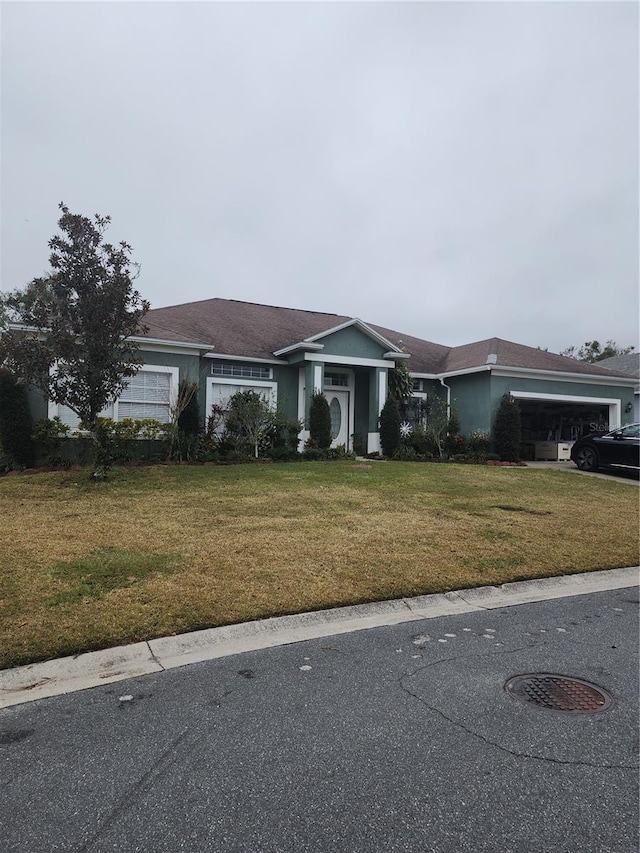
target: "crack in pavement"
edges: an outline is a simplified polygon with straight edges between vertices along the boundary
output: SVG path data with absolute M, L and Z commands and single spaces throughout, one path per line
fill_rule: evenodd
M 164 667 L 151 648 L 149 641 L 145 641 L 152 659 L 160 668 L 162 671 L 166 671 L 166 668 Z
M 92 849 L 97 840 L 107 832 L 125 812 L 133 806 L 134 802 L 141 794 L 150 789 L 153 784 L 171 770 L 176 763 L 187 758 L 205 737 L 205 733 L 200 734 L 193 738 L 191 742 L 186 744 L 186 749 L 180 750 L 178 754 L 172 755 L 178 746 L 184 743 L 190 730 L 186 729 L 171 742 L 161 755 L 143 775 L 123 793 L 117 802 L 88 839 L 75 849 L 75 853 L 86 853 Z
M 438 714 L 441 718 L 488 745 L 496 748 L 503 752 L 512 756 L 566 766 L 587 767 L 594 769 L 624 769 L 637 770 L 637 764 L 622 764 L 596 763 L 585 761 L 571 761 L 555 758 L 536 755 L 526 752 L 508 748 L 484 735 L 467 727 L 462 723 L 450 717 L 437 707 L 431 705 L 422 697 L 411 690 L 403 682 L 407 679 L 412 678 L 418 673 L 439 664 L 457 660 L 478 657 L 485 657 L 489 654 L 496 656 L 511 654 L 546 644 L 542 642 L 508 650 L 463 654 L 437 660 L 416 668 L 412 672 L 399 676 L 397 681 L 402 691 L 419 702 L 430 710 Z

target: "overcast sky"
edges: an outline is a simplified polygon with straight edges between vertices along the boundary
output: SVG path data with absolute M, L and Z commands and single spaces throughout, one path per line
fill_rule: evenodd
M 77 213 L 112 215 L 109 239 L 129 241 L 142 268 L 137 286 L 154 307 L 219 297 L 350 315 L 449 346 L 495 336 L 556 351 L 595 338 L 638 347 L 638 7 L 637 3 L 537 2 L 101 3 L 2 3 L 2 272 L 1 291 L 21 287 L 48 269 L 48 239 L 55 233 L 60 200 Z

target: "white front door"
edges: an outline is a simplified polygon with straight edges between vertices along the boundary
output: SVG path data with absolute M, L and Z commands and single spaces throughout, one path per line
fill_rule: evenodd
M 331 447 L 336 447 L 343 444 L 349 450 L 349 391 L 341 389 L 325 389 L 325 396 L 328 400 L 331 418 L 331 430 L 332 440 Z

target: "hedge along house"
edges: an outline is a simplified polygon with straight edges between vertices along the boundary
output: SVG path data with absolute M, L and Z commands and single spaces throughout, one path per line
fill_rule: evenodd
M 524 443 L 569 441 L 588 431 L 601 430 L 623 423 L 632 409 L 635 380 L 628 375 L 496 338 L 451 348 L 345 316 L 214 298 L 207 300 L 151 310 L 144 319 L 148 334 L 137 339 L 145 365 L 106 414 L 118 419 L 129 417 L 168 420 L 181 378 L 199 382 L 199 401 L 204 423 L 214 404 L 225 406 L 234 392 L 252 390 L 280 408 L 286 417 L 301 419 L 300 448 L 306 439 L 309 407 L 313 391 L 321 391 L 327 398 L 331 411 L 333 444 L 370 453 L 380 450 L 379 416 L 387 395 L 390 371 L 400 361 L 406 362 L 414 379 L 414 396 L 423 400 L 436 393 L 457 409 L 463 434 L 480 429 L 490 432 L 496 409 L 503 394 L 509 392 L 521 402 Z M 75 426 L 73 413 L 61 407 L 32 398 L 33 417 L 57 416 Z

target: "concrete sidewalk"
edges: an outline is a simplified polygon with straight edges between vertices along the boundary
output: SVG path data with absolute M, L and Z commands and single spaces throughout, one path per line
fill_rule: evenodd
M 407 622 L 511 606 L 636 586 L 639 580 L 638 567 L 624 568 L 491 586 L 280 617 L 204 630 L 0 671 L 0 708 L 94 687 L 190 664 L 270 647 Z

